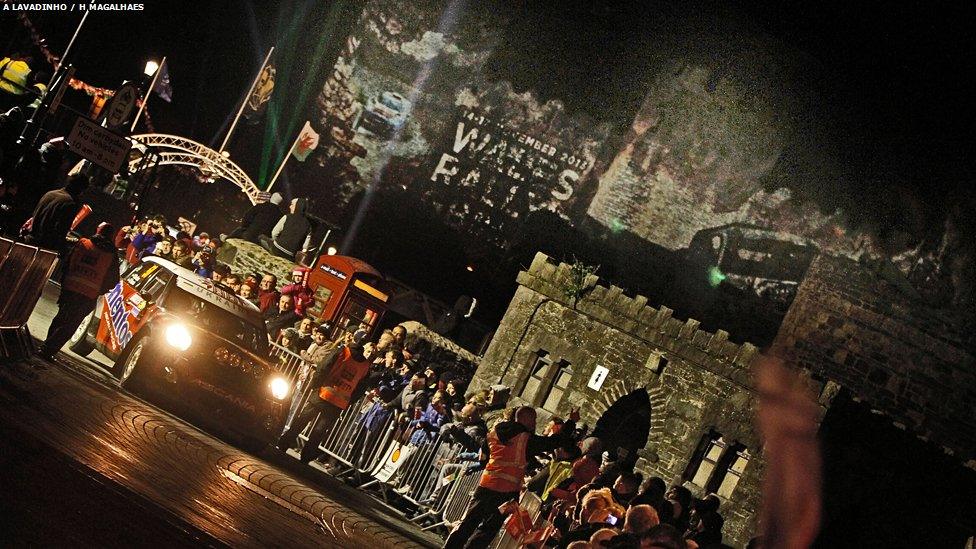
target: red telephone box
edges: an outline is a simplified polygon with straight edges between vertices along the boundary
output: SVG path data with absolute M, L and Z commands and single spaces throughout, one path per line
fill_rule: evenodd
M 307 310 L 308 314 L 322 322 L 328 322 L 333 326 L 332 333 L 333 338 L 341 330 L 355 330 L 361 325 L 365 326 L 371 336 L 386 311 L 390 296 L 380 288 L 384 285 L 382 275 L 369 264 L 353 257 L 334 255 L 322 255 L 316 261 L 309 275 L 309 285 L 314 295 L 314 302 Z

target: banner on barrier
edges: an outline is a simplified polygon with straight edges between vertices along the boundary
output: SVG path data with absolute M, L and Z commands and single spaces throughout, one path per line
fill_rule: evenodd
M 388 482 L 398 470 L 417 449 L 417 447 L 406 445 L 396 442 L 386 451 L 382 464 L 379 470 L 373 477 L 380 482 Z

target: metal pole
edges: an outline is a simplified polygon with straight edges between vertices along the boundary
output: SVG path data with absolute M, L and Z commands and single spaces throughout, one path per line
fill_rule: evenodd
M 162 71 L 166 62 L 166 57 L 165 55 L 154 73 L 151 83 L 148 89 L 144 94 L 143 99 L 139 107 L 139 109 L 130 129 L 130 133 L 134 131 L 138 121 L 153 91 L 159 75 Z
M 68 59 L 68 56 L 75 41 L 90 12 L 86 11 L 83 16 L 76 29 L 74 34 L 69 42 L 69 43 L 57 66 L 55 66 L 55 70 L 59 69 Z M 48 83 L 48 88 L 50 89 L 55 77 L 53 74 Z
M 248 90 L 234 119 L 218 151 L 222 154 L 233 133 L 247 103 L 265 68 L 275 48 L 276 47 L 271 47 L 264 60 L 252 84 Z
M 301 136 L 301 131 L 296 138 L 291 146 L 287 151 L 284 158 L 279 166 L 268 187 L 266 190 L 269 194 L 282 171 L 290 156 L 292 152 L 297 145 Z
M 318 248 L 317 248 L 315 257 L 313 263 L 322 255 L 322 250 L 326 243 L 333 229 L 329 228 L 326 232 Z

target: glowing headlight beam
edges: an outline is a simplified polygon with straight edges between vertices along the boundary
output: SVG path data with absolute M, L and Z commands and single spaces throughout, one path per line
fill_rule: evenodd
M 186 327 L 181 324 L 172 324 L 165 329 L 165 336 L 166 342 L 171 346 L 182 351 L 186 351 L 190 346 L 192 342 L 192 339 Z
M 290 388 L 290 383 L 285 379 L 281 377 L 274 377 L 270 383 L 270 387 L 273 397 L 279 400 L 284 400 L 288 395 Z

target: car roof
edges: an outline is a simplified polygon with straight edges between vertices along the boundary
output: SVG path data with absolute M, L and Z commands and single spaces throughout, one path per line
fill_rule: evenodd
M 264 321 L 259 309 L 255 305 L 232 293 L 230 289 L 219 284 L 171 261 L 155 256 L 147 256 L 143 261 L 157 264 L 173 273 L 177 278 L 177 286 L 191 294 L 231 312 L 237 316 L 253 324 L 264 326 Z

